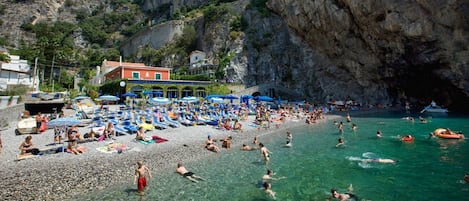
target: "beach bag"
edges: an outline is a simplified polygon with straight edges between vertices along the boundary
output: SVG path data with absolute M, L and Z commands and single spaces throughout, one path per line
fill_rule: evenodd
M 35 148 L 31 149 L 31 154 L 36 155 L 38 155 L 40 153 L 39 149 Z

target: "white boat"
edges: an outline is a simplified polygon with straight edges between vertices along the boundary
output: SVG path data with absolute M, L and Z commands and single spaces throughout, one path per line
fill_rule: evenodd
M 428 112 L 429 113 L 447 113 L 448 111 L 447 109 L 437 105 L 433 100 L 430 105 L 426 106 L 420 113 Z
M 17 128 L 15 131 L 16 135 L 29 134 L 33 134 L 37 133 L 36 122 L 35 118 L 29 117 L 31 118 L 27 118 L 23 119 L 17 123 Z

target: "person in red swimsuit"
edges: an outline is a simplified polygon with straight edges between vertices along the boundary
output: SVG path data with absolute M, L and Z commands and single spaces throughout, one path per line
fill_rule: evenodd
M 147 181 L 145 175 L 146 174 L 148 174 L 151 179 L 152 177 L 151 172 L 147 166 L 143 165 L 143 161 L 142 160 L 138 160 L 140 161 L 137 161 L 137 169 L 135 170 L 134 183 L 135 185 L 137 182 L 137 178 L 138 180 L 138 193 L 139 195 L 143 195 L 147 185 Z

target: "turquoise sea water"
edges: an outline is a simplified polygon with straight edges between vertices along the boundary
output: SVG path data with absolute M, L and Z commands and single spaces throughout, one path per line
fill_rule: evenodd
M 469 137 L 469 117 L 454 116 L 432 117 L 427 124 L 422 124 L 417 121 L 413 123 L 402 119 L 402 114 L 383 113 L 363 116 L 352 116 L 352 121 L 358 125 L 358 131 L 352 132 L 351 123 L 346 123 L 345 118 L 337 120 L 345 123 L 345 130 L 344 135 L 346 146 L 342 148 L 336 148 L 337 139 L 341 136 L 332 120 L 302 128 L 292 129 L 293 139 L 291 148 L 284 147 L 286 134 L 282 132 L 260 137 L 259 141 L 265 144 L 268 149 L 273 152 L 270 163 L 266 165 L 261 161 L 259 151 L 246 152 L 234 149 L 203 161 L 185 164 L 188 169 L 208 180 L 195 184 L 174 173 L 166 173 L 156 172 L 157 177 L 150 181 L 146 196 L 142 197 L 136 195 L 136 186 L 130 185 L 117 187 L 85 198 L 89 200 L 243 200 L 259 201 L 271 200 L 257 184 L 268 169 L 272 169 L 278 177 L 284 176 L 288 178 L 272 182 L 272 190 L 276 192 L 277 200 L 324 200 L 328 197 L 330 188 L 336 188 L 341 192 L 346 192 L 349 184 L 353 184 L 354 193 L 362 200 L 376 200 L 380 201 L 411 200 L 419 201 L 438 200 L 466 200 L 469 195 L 469 184 L 465 184 L 462 180 L 465 173 L 469 173 L 469 145 L 466 140 L 429 139 L 428 134 L 435 129 L 440 127 L 463 131 Z M 372 158 L 378 157 L 398 160 L 397 164 L 362 163 L 355 159 Z M 402 143 L 395 135 L 413 134 L 415 141 L 411 143 Z M 383 138 L 379 139 L 375 136 L 377 130 L 383 131 Z

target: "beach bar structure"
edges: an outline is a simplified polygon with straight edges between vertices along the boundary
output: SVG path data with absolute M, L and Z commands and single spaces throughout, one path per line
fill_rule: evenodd
M 117 61 L 110 61 L 104 60 L 102 66 L 103 73 L 101 79 L 106 81 L 113 80 L 122 80 L 126 83 L 115 87 L 123 87 L 121 94 L 128 92 L 138 94 L 153 92 L 150 94 L 159 94 L 158 96 L 177 99 L 188 96 L 205 97 L 208 93 L 208 86 L 212 83 L 208 81 L 173 80 L 170 79 L 170 75 L 171 69 L 169 68 L 147 66 L 142 63 L 132 63 Z M 98 77 L 101 73 L 97 73 Z

